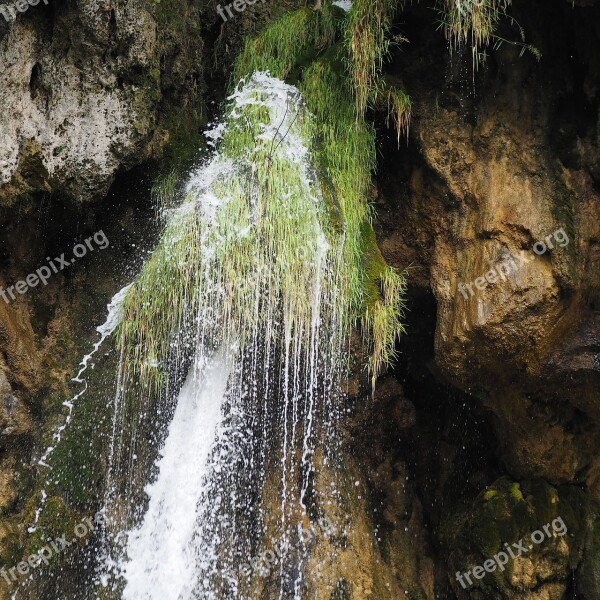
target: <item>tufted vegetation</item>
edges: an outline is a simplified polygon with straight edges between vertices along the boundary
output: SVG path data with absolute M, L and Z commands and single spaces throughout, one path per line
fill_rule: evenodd
M 234 96 L 255 73 L 264 73 L 297 86 L 304 98 L 296 107 L 298 121 L 288 124 L 305 140 L 315 169 L 326 214 L 315 214 L 302 195 L 299 167 L 258 141 L 270 116 L 260 105 L 245 106 L 241 111 L 229 107 L 226 132 L 218 147 L 221 156 L 237 164 L 246 164 L 247 176 L 226 177 L 211 188 L 214 195 L 230 199 L 216 227 L 224 290 L 229 290 L 221 300 L 225 307 L 217 320 L 234 328 L 243 337 L 243 321 L 254 319 L 250 264 L 274 267 L 277 284 L 266 283 L 270 304 L 280 297 L 291 310 L 288 328 L 307 335 L 311 310 L 304 296 L 311 274 L 306 258 L 318 249 L 306 241 L 321 228 L 334 248 L 338 248 L 342 266 L 338 281 L 339 309 L 346 333 L 360 321 L 370 356 L 368 366 L 373 381 L 395 357 L 396 342 L 402 331 L 406 277 L 386 264 L 376 245 L 368 196 L 376 160 L 374 127 L 367 119 L 368 108 L 385 111 L 400 137 L 408 133 L 412 109 L 410 97 L 404 90 L 389 83 L 383 76 L 383 65 L 392 45 L 404 40 L 392 32 L 394 17 L 404 5 L 403 0 L 355 0 L 348 14 L 328 1 L 285 14 L 247 42 L 233 68 L 231 89 Z M 160 244 L 127 297 L 121 335 L 122 346 L 139 382 L 164 390 L 165 375 L 157 365 L 165 365 L 175 337 L 185 324 L 187 314 L 202 307 L 197 266 L 203 258 L 199 240 L 208 230 L 190 200 L 170 222 Z M 496 22 L 505 14 L 511 0 L 444 0 L 443 11 L 447 36 L 456 44 L 471 42 L 476 49 L 494 39 Z M 245 222 L 251 234 L 230 244 L 223 244 L 234 224 L 241 227 Z M 177 185 L 170 179 L 156 191 L 162 203 L 167 203 Z M 258 210 L 263 220 L 258 227 L 251 210 Z
M 480 49 L 492 43 L 496 49 L 504 43 L 506 43 L 519 47 L 522 55 L 526 50 L 530 52 L 539 60 L 541 54 L 536 47 L 526 42 L 525 33 L 523 29 L 513 17 L 509 16 L 507 12 L 513 0 L 441 0 L 439 11 L 441 18 L 441 24 L 453 48 L 463 45 L 470 45 L 473 55 L 473 66 L 477 66 L 481 59 Z M 518 30 L 519 40 L 509 40 L 502 37 L 497 32 L 498 26 L 502 19 L 505 19 Z

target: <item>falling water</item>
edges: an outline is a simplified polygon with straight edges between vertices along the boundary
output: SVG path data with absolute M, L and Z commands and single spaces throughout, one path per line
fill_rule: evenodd
M 319 501 L 312 489 L 317 444 L 328 447 L 322 462 L 335 452 L 336 431 L 333 421 L 338 402 L 344 335 L 344 273 L 341 267 L 343 231 L 329 222 L 329 211 L 311 157 L 311 117 L 297 88 L 258 72 L 232 95 L 227 120 L 209 134 L 220 143 L 211 161 L 190 177 L 184 202 L 173 214 L 163 237 L 164 261 L 158 270 L 180 269 L 163 285 L 177 286 L 176 277 L 186 274 L 180 291 L 182 311 L 162 357 L 154 335 L 137 365 L 137 374 L 166 372 L 158 395 L 146 390 L 136 396 L 131 354 L 122 356 L 115 405 L 115 418 L 106 501 L 108 551 L 99 578 L 106 587 L 122 587 L 125 600 L 256 598 L 255 585 L 239 569 L 263 548 L 286 547 L 286 558 L 277 567 L 277 593 L 280 598 L 302 598 L 303 567 L 307 549 L 297 531 Z M 136 354 L 151 323 L 136 330 Z M 137 307 L 142 312 L 155 301 L 152 295 Z M 132 292 L 144 293 L 143 275 Z M 137 498 L 145 509 L 136 510 Z M 178 296 L 171 304 L 177 311 Z
M 204 357 L 197 357 L 179 394 L 177 406 L 158 465 L 158 479 L 147 488 L 150 503 L 142 525 L 130 537 L 127 550 L 131 559 L 125 566 L 126 587 L 122 598 L 133 600 L 149 597 L 151 589 L 154 597 L 170 600 L 190 596 L 195 566 L 194 556 L 188 552 L 193 538 L 196 518 L 196 506 L 206 479 L 208 457 L 215 438 L 230 372 L 226 354 L 220 350 L 204 365 Z
M 40 491 L 40 501 L 35 511 L 32 524 L 28 528 L 28 533 L 32 534 L 38 530 L 40 518 L 44 511 L 49 497 L 48 487 L 52 485 L 52 478 L 57 477 L 57 473 L 53 471 L 51 461 L 52 455 L 61 442 L 73 419 L 73 413 L 79 402 L 88 390 L 88 383 L 84 376 L 88 369 L 93 369 L 95 365 L 93 360 L 98 351 L 119 325 L 123 315 L 123 301 L 132 284 L 123 288 L 113 296 L 107 307 L 107 315 L 104 323 L 95 328 L 100 337 L 95 343 L 92 350 L 82 358 L 79 364 L 79 369 L 72 381 L 82 385 L 77 393 L 63 402 L 67 412 L 53 435 L 51 443 L 45 448 L 37 462 L 42 483 Z M 25 590 L 34 584 L 38 575 L 37 571 L 32 571 L 27 577 L 23 578 L 11 595 L 11 600 L 16 600 L 20 597 L 25 597 Z

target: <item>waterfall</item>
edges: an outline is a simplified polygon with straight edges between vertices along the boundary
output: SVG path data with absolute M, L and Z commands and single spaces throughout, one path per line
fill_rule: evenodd
M 312 156 L 315 124 L 298 89 L 264 73 L 256 73 L 230 96 L 226 119 L 208 134 L 218 144 L 213 158 L 190 176 L 182 205 L 172 213 L 159 246 L 125 299 L 125 316 L 121 329 L 121 359 L 104 515 L 107 519 L 106 544 L 110 547 L 103 560 L 99 579 L 106 588 L 122 589 L 122 599 L 190 599 L 253 598 L 266 581 L 257 570 L 244 568 L 259 552 L 276 547 L 286 554 L 270 572 L 278 598 L 301 598 L 307 546 L 300 530 L 323 511 L 327 501 L 313 493 L 316 447 L 322 446 L 318 461 L 325 465 L 335 453 L 337 434 L 335 426 L 345 333 L 347 267 L 343 269 L 344 229 L 332 215 L 337 208 L 326 201 Z
M 85 514 L 99 517 L 89 535 L 27 581 L 33 597 L 68 594 L 96 598 L 203 600 L 314 597 L 317 589 L 344 592 L 347 562 L 332 563 L 349 536 L 343 529 L 351 498 L 347 467 L 341 463 L 341 415 L 347 412 L 342 383 L 362 358 L 373 382 L 394 357 L 396 340 L 401 330 L 403 276 L 387 265 L 377 246 L 368 199 L 376 161 L 375 128 L 364 116 L 367 97 L 378 109 L 383 102 L 401 128 L 410 112 L 402 92 L 377 79 L 384 50 L 387 20 L 365 3 L 342 18 L 352 3 L 344 1 L 286 11 L 245 43 L 231 71 L 238 83 L 226 103 L 223 118 L 207 135 L 213 154 L 184 178 L 171 174 L 160 187 L 160 239 L 135 281 L 115 296 L 93 352 L 84 358 L 74 379 L 84 389 L 64 403 L 66 415 L 41 442 L 40 477 L 34 489 L 40 497 L 22 508 L 28 520 L 31 548 L 47 542 Z M 117 346 L 90 380 L 93 355 L 113 332 Z M 342 530 L 330 544 L 320 524 L 333 518 Z M 349 35 L 377 41 L 362 55 Z M 363 347 L 349 341 L 358 323 L 363 332 Z M 60 391 L 51 379 L 49 406 Z M 318 578 L 329 577 L 323 589 Z

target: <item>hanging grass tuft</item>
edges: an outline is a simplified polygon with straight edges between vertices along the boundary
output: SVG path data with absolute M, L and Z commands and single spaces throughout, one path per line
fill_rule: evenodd
M 381 75 L 384 59 L 388 54 L 391 46 L 395 41 L 391 35 L 392 20 L 397 9 L 404 2 L 397 0 L 354 0 L 345 30 L 345 38 L 349 53 L 348 63 L 355 90 L 357 115 L 363 115 L 366 110 L 370 94 L 376 86 Z
M 166 364 L 170 355 L 170 345 L 176 332 L 180 330 L 186 321 L 189 310 L 197 302 L 198 288 L 198 267 L 201 257 L 198 241 L 200 231 L 198 218 L 192 202 L 189 197 L 170 220 L 156 250 L 144 266 L 138 278 L 126 296 L 123 307 L 123 319 L 119 329 L 119 345 L 127 357 L 128 375 L 135 381 L 141 382 L 145 391 L 156 395 L 164 389 L 168 379 Z
M 327 31 L 331 26 L 323 27 L 320 13 L 307 8 L 287 13 L 260 33 L 257 37 L 247 40 L 243 50 L 234 67 L 233 80 L 234 86 L 243 78 L 248 76 L 257 71 L 267 71 L 273 76 L 284 80 L 288 78 L 293 68 L 298 64 L 300 57 L 314 52 L 315 47 L 326 43 Z
M 368 367 L 374 392 L 376 379 L 397 358 L 396 343 L 405 331 L 403 321 L 405 310 L 405 294 L 407 286 L 407 271 L 400 273 L 386 263 L 377 245 L 373 228 L 364 225 L 362 235 L 362 247 L 363 267 L 366 275 L 361 314 L 363 337 L 368 349 L 369 357 Z
M 200 184 L 190 183 L 187 198 L 167 226 L 160 243 L 127 297 L 120 339 L 130 377 L 152 394 L 164 391 L 169 379 L 168 367 L 187 344 L 183 333 L 200 327 L 203 338 L 216 344 L 228 339 L 243 347 L 251 332 L 270 325 L 259 321 L 282 310 L 284 339 L 306 339 L 315 324 L 315 280 L 333 319 L 340 319 L 346 336 L 360 320 L 372 354 L 368 365 L 373 381 L 394 357 L 394 347 L 401 329 L 405 277 L 386 265 L 375 244 L 368 194 L 376 162 L 374 129 L 356 109 L 358 95 L 356 72 L 348 73 L 349 56 L 343 26 L 353 27 L 356 19 L 335 20 L 329 2 L 319 10 L 302 9 L 285 15 L 247 43 L 234 67 L 235 79 L 243 82 L 232 92 L 215 158 L 209 164 L 212 175 Z M 381 86 L 376 80 L 382 55 L 377 51 L 368 86 L 379 89 L 399 132 L 407 131 L 410 118 L 410 98 L 398 89 Z M 176 187 L 169 177 L 156 191 L 160 202 L 168 203 Z M 390 25 L 385 16 L 376 35 L 385 37 Z M 303 96 L 279 80 L 295 80 Z M 377 255 L 377 269 L 372 268 L 371 255 Z M 387 42 L 379 36 L 377 43 L 383 48 Z M 257 311 L 257 301 L 265 309 Z
M 498 21 L 505 16 L 507 11 L 513 0 L 443 0 L 443 5 L 441 9 L 446 35 L 455 47 L 462 43 L 466 44 L 470 43 L 473 47 L 478 48 L 489 44 L 494 34 Z
M 512 4 L 512 0 L 441 0 L 441 5 L 438 9 L 441 16 L 441 24 L 453 48 L 463 45 L 470 45 L 473 53 L 473 65 L 475 69 L 486 55 L 479 51 L 492 42 L 496 50 L 504 43 L 519 47 L 522 54 L 528 51 L 539 61 L 541 57 L 541 53 L 536 47 L 526 42 L 524 30 L 514 18 L 508 15 L 507 11 Z M 511 40 L 501 37 L 497 33 L 498 24 L 505 17 L 518 32 L 519 40 Z
M 404 296 L 406 291 L 407 283 L 405 275 L 386 265 L 380 280 L 382 291 L 382 297 L 366 307 L 362 319 L 363 334 L 366 339 L 370 349 L 369 365 L 368 366 L 371 377 L 372 388 L 374 393 L 377 377 L 395 361 L 397 357 L 396 344 L 405 330 L 402 320 L 405 315 L 405 307 Z
M 403 134 L 408 140 L 412 109 L 411 99 L 404 91 L 392 88 L 388 90 L 387 96 L 388 106 L 387 115 L 388 127 L 391 119 L 393 120 L 397 135 L 398 145 Z
M 393 123 L 397 133 L 398 146 L 400 145 L 400 141 L 403 135 L 408 140 L 412 111 L 412 103 L 409 95 L 404 91 L 396 87 L 381 79 L 377 86 L 371 92 L 370 99 L 370 103 L 374 108 L 387 112 L 386 123 L 388 127 Z

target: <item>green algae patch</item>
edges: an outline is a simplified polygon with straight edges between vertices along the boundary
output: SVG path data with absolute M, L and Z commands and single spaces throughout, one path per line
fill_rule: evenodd
M 485 492 L 483 497 L 485 501 L 489 501 L 496 497 L 498 494 L 497 490 L 491 489 Z
M 517 501 L 523 501 L 524 499 L 523 495 L 520 488 L 520 484 L 516 482 L 511 485 L 510 490 L 511 496 Z
M 50 496 L 47 500 L 43 510 L 40 515 L 35 531 L 28 538 L 23 557 L 37 552 L 51 541 L 53 541 L 65 535 L 70 537 L 77 521 L 74 512 L 70 509 L 62 498 L 58 496 Z

